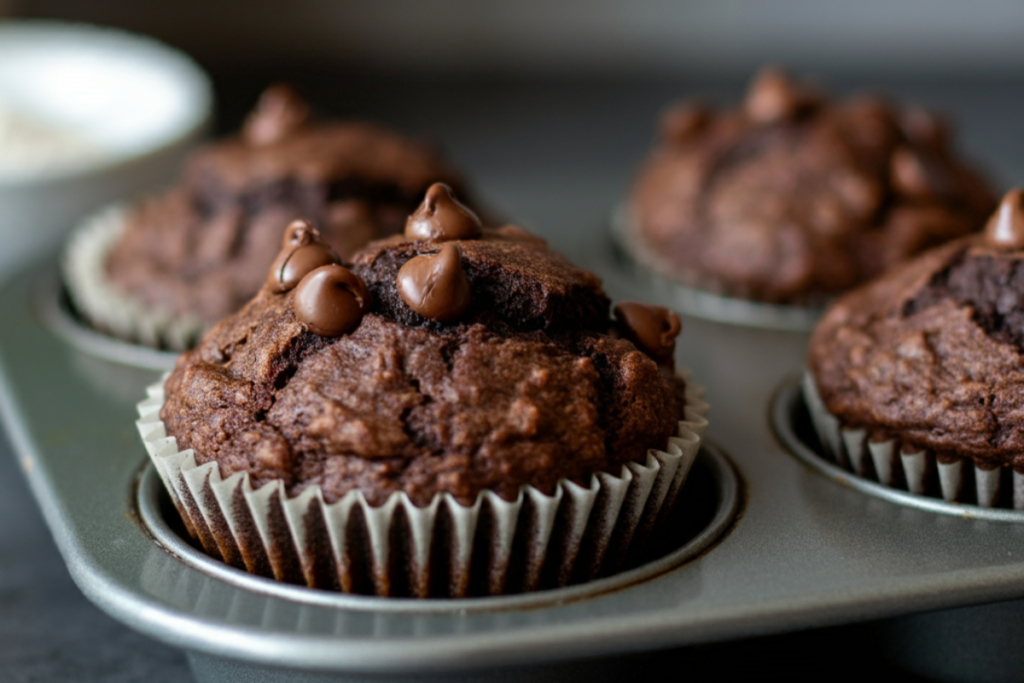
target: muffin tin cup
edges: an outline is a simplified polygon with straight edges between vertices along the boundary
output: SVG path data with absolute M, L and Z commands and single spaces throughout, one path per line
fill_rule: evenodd
M 762 328 L 804 332 L 813 330 L 824 311 L 823 307 L 804 305 L 771 304 L 741 298 L 691 285 L 685 282 L 685 272 L 678 269 L 667 269 L 660 258 L 638 243 L 632 236 L 629 204 L 620 204 L 612 214 L 608 239 L 595 246 L 591 266 L 606 277 L 611 271 L 656 294 L 661 303 L 687 315 L 725 323 Z
M 674 505 L 698 450 L 707 424 L 708 405 L 702 399 L 704 390 L 687 379 L 685 416 L 665 450 L 650 449 L 644 463 L 627 463 L 619 473 L 597 472 L 586 487 L 562 479 L 551 496 L 525 484 L 514 501 L 506 501 L 492 491 L 482 491 L 471 506 L 464 506 L 448 494 L 437 494 L 427 507 L 418 507 L 402 492 L 393 493 L 381 506 L 371 506 L 360 491 L 352 491 L 331 504 L 316 485 L 289 499 L 282 481 L 271 481 L 256 490 L 245 472 L 223 477 L 216 462 L 197 465 L 193 450 L 179 451 L 174 437 L 168 437 L 159 413 L 164 401 L 163 380 L 148 388 L 149 398 L 139 404 L 137 425 L 147 450 L 189 532 L 210 556 L 251 573 L 311 587 L 382 596 L 463 597 L 474 594 L 497 595 L 570 585 L 610 574 L 635 563 Z
M 69 297 L 79 313 L 98 329 L 125 341 L 153 348 L 183 351 L 195 344 L 204 329 L 202 322 L 194 316 L 179 316 L 149 307 L 114 287 L 107 277 L 105 264 L 109 254 L 125 230 L 129 206 L 117 204 L 106 207 L 86 219 L 74 232 L 68 242 L 62 261 L 62 270 Z
M 802 378 L 802 392 L 823 451 L 827 457 L 844 469 L 860 477 L 893 488 L 919 495 L 942 499 L 947 502 L 973 504 L 986 508 L 1005 508 L 1024 510 L 1024 475 L 1007 466 L 986 469 L 977 465 L 969 458 L 952 459 L 940 458 L 930 450 L 911 451 L 897 439 L 872 441 L 866 430 L 845 427 L 840 419 L 827 410 L 811 375 L 808 371 Z

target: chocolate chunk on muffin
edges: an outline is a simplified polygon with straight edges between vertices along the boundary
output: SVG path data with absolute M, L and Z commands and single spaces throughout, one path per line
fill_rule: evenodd
M 305 281 L 283 293 L 267 285 L 241 312 L 217 325 L 196 349 L 186 354 L 169 380 L 162 417 L 183 448 L 193 448 L 202 459 L 217 459 L 226 474 L 249 470 L 256 484 L 281 478 L 292 495 L 316 483 L 329 503 L 358 487 L 374 505 L 402 490 L 418 505 L 425 505 L 440 491 L 468 504 L 485 488 L 512 499 L 524 483 L 550 493 L 561 478 L 584 483 L 592 474 L 643 459 L 649 448 L 664 448 L 684 411 L 684 385 L 666 362 L 660 364 L 621 335 L 610 334 L 609 303 L 596 277 L 548 250 L 543 242 L 515 227 L 483 228 L 477 223 L 474 234 L 411 240 L 403 235 L 375 243 L 355 256 L 350 271 L 364 283 L 370 304 L 354 330 L 332 338 L 315 333 L 311 304 L 302 308 Z M 441 204 L 455 201 L 441 185 L 431 189 L 446 195 Z M 415 214 L 408 223 L 416 236 Z
M 634 555 L 674 505 L 707 423 L 699 389 L 673 370 L 672 354 L 681 323 L 671 311 L 630 302 L 616 308 L 614 321 L 598 279 L 548 250 L 544 241 L 514 226 L 488 228 L 442 184 L 435 184 L 407 223 L 405 233 L 370 244 L 345 267 L 309 223 L 294 222 L 260 292 L 243 309 L 217 324 L 197 347 L 181 356 L 174 371 L 143 405 L 139 425 L 151 455 L 189 527 L 208 552 L 250 571 L 308 584 L 383 595 L 453 595 L 514 592 L 583 580 L 614 570 Z
M 622 226 L 624 245 L 640 263 L 679 283 L 730 296 L 771 303 L 814 305 L 870 279 L 923 250 L 980 229 L 996 200 L 982 179 L 955 156 L 946 126 L 935 116 L 918 108 L 895 108 L 878 97 L 862 96 L 837 102 L 771 68 L 756 76 L 741 107 L 719 111 L 691 102 L 670 108 L 662 118 L 660 142 L 641 170 L 635 182 Z
M 312 121 L 308 105 L 284 85 L 267 89 L 239 135 L 211 144 L 196 153 L 184 170 L 180 185 L 163 194 L 139 203 L 127 213 L 125 227 L 102 264 L 109 287 L 145 307 L 177 316 L 193 316 L 207 326 L 239 308 L 257 292 L 278 249 L 282 226 L 300 215 L 317 226 L 324 240 L 339 254 L 346 258 L 371 240 L 402 231 L 407 215 L 416 207 L 430 183 L 442 181 L 466 195 L 462 180 L 430 145 L 412 140 L 376 124 L 348 121 Z
M 824 410 L 837 420 L 842 430 L 862 432 L 868 444 L 891 443 L 897 454 L 927 453 L 941 465 L 973 464 L 979 487 L 975 498 L 983 505 L 997 504 L 998 489 L 985 488 L 998 484 L 999 467 L 1024 472 L 1024 332 L 1024 194 L 1015 189 L 1006 195 L 982 234 L 966 237 L 931 251 L 839 300 L 824 317 L 810 342 L 809 363 L 815 390 Z M 853 461 L 862 454 L 855 438 L 845 449 Z M 953 490 L 943 486 L 945 498 L 958 499 Z

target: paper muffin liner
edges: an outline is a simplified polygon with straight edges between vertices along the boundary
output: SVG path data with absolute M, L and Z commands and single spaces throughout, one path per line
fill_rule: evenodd
M 628 276 L 654 291 L 663 302 L 687 315 L 735 324 L 785 330 L 812 331 L 823 313 L 828 300 L 823 297 L 821 301 L 810 301 L 805 304 L 772 304 L 744 298 L 741 292 L 713 290 L 689 277 L 684 269 L 668 267 L 664 260 L 634 237 L 633 219 L 629 204 L 619 204 L 612 214 L 610 236 L 612 249 L 618 252 L 617 265 L 626 271 Z
M 107 277 L 106 266 L 107 257 L 125 230 L 130 206 L 119 204 L 106 207 L 88 218 L 75 229 L 66 246 L 62 261 L 62 269 L 67 292 L 76 310 L 94 327 L 121 339 L 155 348 L 183 351 L 194 345 L 205 328 L 198 317 L 177 315 L 148 306 L 116 288 Z
M 807 371 L 802 380 L 803 395 L 815 429 L 826 457 L 855 475 L 890 487 L 951 502 L 974 504 L 983 507 L 998 507 L 1024 509 L 1024 475 L 1007 466 L 985 469 L 967 457 L 956 459 L 940 458 L 930 450 L 911 450 L 898 439 L 871 441 L 867 430 L 845 427 L 839 418 L 829 412 L 821 398 L 812 375 Z
M 491 490 L 482 491 L 471 506 L 462 505 L 449 494 L 437 494 L 426 507 L 417 507 L 404 492 L 393 493 L 381 506 L 371 506 L 360 491 L 352 491 L 333 503 L 325 502 L 320 486 L 312 486 L 289 498 L 280 479 L 254 489 L 246 472 L 223 478 L 216 461 L 197 466 L 193 450 L 178 451 L 175 437 L 168 437 L 159 413 L 164 402 L 163 379 L 147 389 L 149 398 L 139 404 L 137 425 L 147 450 L 190 535 L 200 543 L 207 554 L 251 573 L 310 587 L 382 596 L 463 597 L 472 594 L 497 595 L 572 584 L 610 574 L 635 560 L 675 506 L 708 424 L 703 389 L 686 379 L 686 411 L 665 451 L 650 449 L 644 463 L 626 463 L 618 473 L 602 472 L 593 475 L 587 487 L 562 479 L 551 496 L 525 484 L 514 501 L 506 501 Z

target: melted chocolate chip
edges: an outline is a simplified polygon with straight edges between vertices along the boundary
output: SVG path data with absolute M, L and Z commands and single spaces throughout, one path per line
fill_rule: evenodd
M 681 331 L 681 321 L 675 313 L 665 308 L 636 302 L 622 302 L 614 307 L 613 311 L 616 319 L 619 323 L 623 335 L 631 341 L 642 351 L 660 364 L 672 366 L 676 338 Z
M 904 112 L 900 121 L 901 127 L 908 139 L 918 144 L 937 150 L 943 149 L 947 146 L 949 137 L 949 129 L 945 122 L 937 116 L 918 107 L 913 107 Z
M 284 233 L 282 241 L 282 247 L 286 248 L 299 246 L 312 243 L 322 241 L 319 232 L 306 219 L 296 219 L 287 226 Z
M 275 276 L 275 281 L 281 291 L 286 291 L 296 287 L 305 276 L 320 267 L 338 263 L 338 258 L 332 251 L 318 244 L 310 244 L 294 248 L 284 259 L 279 270 L 270 275 Z
M 261 96 L 256 107 L 246 120 L 243 129 L 243 138 L 252 145 L 266 145 L 280 141 L 306 125 L 310 117 L 310 110 L 305 101 L 287 84 L 277 84 L 266 89 Z
M 1016 187 L 1005 194 L 997 210 L 990 218 L 985 229 L 985 240 L 990 246 L 1011 249 L 1024 248 L 1024 191 Z
M 403 265 L 397 274 L 397 286 L 400 297 L 414 311 L 424 317 L 443 322 L 450 322 L 462 316 L 470 307 L 472 295 L 469 281 L 462 267 L 460 250 L 456 245 L 444 244 L 438 253 L 414 257 Z
M 370 307 L 370 296 L 364 281 L 353 272 L 337 264 L 332 264 L 319 267 L 306 275 L 296 287 L 294 303 L 295 316 L 315 334 L 332 337 L 342 336 L 355 330 Z
M 660 130 L 662 137 L 666 140 L 676 144 L 685 143 L 704 130 L 711 118 L 710 114 L 706 108 L 700 105 L 691 103 L 685 103 L 671 108 L 661 117 Z
M 482 226 L 481 221 L 475 213 L 456 199 L 451 188 L 443 183 L 435 183 L 427 190 L 424 200 L 413 214 L 409 216 L 405 229 L 405 236 L 414 240 L 430 240 L 441 241 L 467 239 L 474 239 L 480 237 Z
M 774 123 L 792 119 L 815 108 L 819 103 L 819 98 L 813 93 L 797 85 L 781 70 L 769 67 L 761 71 L 755 78 L 749 89 L 744 105 L 747 116 L 754 121 L 761 123 Z
M 283 292 L 295 288 L 307 274 L 322 266 L 339 263 L 340 259 L 322 240 L 318 231 L 306 221 L 300 219 L 294 221 L 286 228 L 283 240 L 283 247 L 270 268 L 267 279 L 268 286 L 274 291 Z
M 921 151 L 915 150 L 907 146 L 900 146 L 895 149 L 890 159 L 890 174 L 894 190 L 904 196 L 923 199 L 946 192 L 951 184 L 944 175 L 942 167 L 929 158 Z

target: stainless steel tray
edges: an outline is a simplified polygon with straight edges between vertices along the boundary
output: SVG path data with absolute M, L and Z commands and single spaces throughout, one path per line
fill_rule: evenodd
M 613 590 L 556 595 L 537 601 L 498 600 L 475 609 L 403 610 L 370 599 L 357 604 L 303 598 L 209 570 L 155 542 L 137 516 L 136 491 L 145 456 L 134 430 L 134 404 L 157 373 L 105 361 L 68 344 L 45 326 L 33 299 L 40 268 L 13 278 L 0 292 L 0 410 L 31 487 L 76 583 L 91 600 L 116 618 L 156 638 L 191 651 L 199 679 L 279 675 L 281 680 L 322 680 L 317 672 L 339 674 L 446 675 L 620 654 L 1024 597 L 1024 564 L 1020 563 L 1022 525 L 938 515 L 871 497 L 839 485 L 802 465 L 776 442 L 768 421 L 768 403 L 779 382 L 803 365 L 805 334 L 742 328 L 696 320 L 686 320 L 679 358 L 707 388 L 712 409 L 709 436 L 728 452 L 746 484 L 742 516 L 718 543 L 684 565 Z M 612 286 L 616 298 L 637 295 Z

